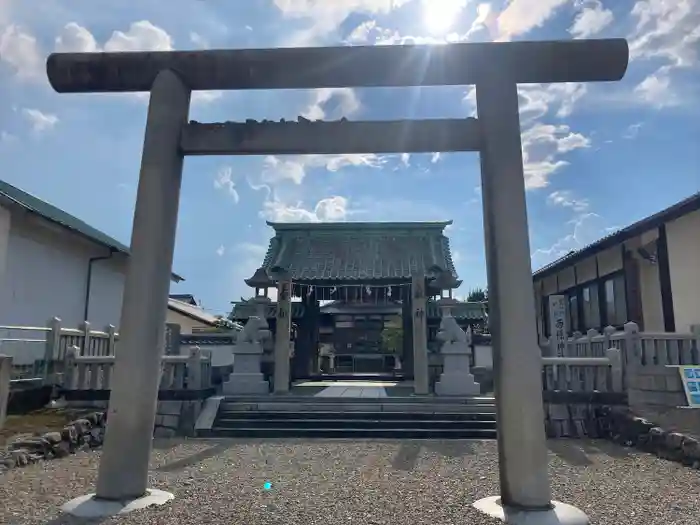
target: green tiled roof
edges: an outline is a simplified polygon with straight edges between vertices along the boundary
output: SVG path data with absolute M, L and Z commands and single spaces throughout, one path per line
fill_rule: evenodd
M 0 196 L 11 201 L 27 210 L 40 216 L 49 221 L 64 227 L 112 250 L 128 255 L 130 251 L 128 247 L 89 225 L 83 221 L 44 201 L 3 181 L 0 181 Z M 176 281 L 185 280 L 174 272 L 171 277 Z
M 267 270 L 278 267 L 287 270 L 293 280 L 303 282 L 340 281 L 403 280 L 410 279 L 414 274 L 430 275 L 435 267 L 451 272 L 457 278 L 450 250 L 449 240 L 442 232 L 452 221 L 442 222 L 365 223 L 359 222 L 333 223 L 267 223 L 275 229 L 276 235 L 271 241 L 262 266 Z
M 451 313 L 456 319 L 479 321 L 486 319 L 486 308 L 484 303 L 476 302 L 459 302 L 451 307 Z M 234 307 L 229 318 L 235 321 L 245 321 L 251 316 L 256 315 L 256 305 L 250 302 L 237 302 Z M 439 308 L 435 301 L 427 301 L 427 317 L 430 319 L 437 319 L 441 317 Z M 292 318 L 297 319 L 302 318 L 304 311 L 304 305 L 300 302 L 292 302 Z M 270 319 L 275 318 L 276 302 L 271 302 L 267 307 L 266 317 Z

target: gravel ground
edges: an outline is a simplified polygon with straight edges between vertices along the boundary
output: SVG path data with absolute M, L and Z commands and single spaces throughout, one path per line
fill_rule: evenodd
M 472 510 L 471 503 L 482 497 L 497 494 L 497 453 L 495 441 L 438 441 L 208 440 L 158 441 L 152 457 L 151 486 L 171 491 L 177 498 L 170 504 L 99 522 L 104 524 L 147 525 L 252 525 L 377 524 L 484 525 L 498 523 Z M 588 513 L 594 525 L 697 525 L 700 505 L 700 475 L 697 471 L 641 453 L 626 450 L 603 441 L 571 441 L 550 442 L 552 483 L 555 499 L 576 505 Z M 0 522 L 4 525 L 53 525 L 82 523 L 72 518 L 59 517 L 58 507 L 70 498 L 93 491 L 100 452 L 85 452 L 77 455 L 13 470 L 0 477 Z M 274 485 L 268 492 L 262 488 L 267 480 Z

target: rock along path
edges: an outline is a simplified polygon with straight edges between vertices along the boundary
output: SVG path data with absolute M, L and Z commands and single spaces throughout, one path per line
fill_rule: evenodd
M 497 454 L 495 441 L 472 441 L 224 440 L 158 441 L 152 457 L 151 487 L 172 491 L 177 498 L 169 505 L 102 521 L 101 524 L 148 525 L 278 525 L 378 524 L 483 525 L 498 523 L 475 512 L 470 504 L 481 497 L 497 494 Z M 594 525 L 689 525 L 697 523 L 700 500 L 700 478 L 696 470 L 605 442 L 564 440 L 550 443 L 552 485 L 555 498 L 576 505 L 588 513 Z M 12 470 L 0 477 L 0 523 L 8 525 L 54 525 L 84 523 L 71 517 L 59 517 L 58 509 L 66 500 L 93 491 L 100 452 L 82 452 L 77 455 Z M 265 490 L 265 482 L 272 482 L 271 490 Z

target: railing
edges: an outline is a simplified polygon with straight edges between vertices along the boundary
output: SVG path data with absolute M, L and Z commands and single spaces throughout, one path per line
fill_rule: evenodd
M 79 355 L 79 347 L 72 347 L 67 350 L 64 367 L 65 371 L 61 389 L 67 400 L 104 400 L 109 398 L 109 393 L 113 386 L 113 374 L 115 362 L 115 356 L 89 356 Z M 175 392 L 188 391 L 199 392 L 208 390 L 212 388 L 211 375 L 211 353 L 195 347 L 189 350 L 189 355 L 163 356 L 161 363 L 161 375 L 159 390 Z
M 630 322 L 624 325 L 624 331 L 617 331 L 612 327 L 606 327 L 601 335 L 595 330 L 590 330 L 584 335 L 576 332 L 573 337 L 567 339 L 564 357 L 605 357 L 608 350 L 612 348 L 619 349 L 621 353 L 622 373 L 622 386 L 624 391 L 628 385 L 627 377 L 636 366 L 700 364 L 700 325 L 693 325 L 691 333 L 665 333 L 639 332 L 638 324 Z M 543 357 L 551 357 L 556 355 L 554 338 L 540 342 Z
M 7 413 L 7 408 L 9 400 L 12 364 L 12 356 L 0 355 L 0 430 L 3 429 Z
M 543 375 L 543 395 L 545 414 L 545 421 L 548 435 L 560 437 L 571 436 L 596 436 L 594 429 L 596 423 L 595 405 L 626 404 L 625 392 L 624 394 L 622 352 L 619 348 L 608 348 L 605 352 L 605 357 L 542 357 Z

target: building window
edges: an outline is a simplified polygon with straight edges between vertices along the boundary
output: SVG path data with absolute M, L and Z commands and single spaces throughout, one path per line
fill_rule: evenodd
M 590 284 L 582 288 L 582 304 L 584 329 L 599 329 L 601 326 L 601 320 L 598 296 L 598 284 Z
M 604 288 L 606 311 L 606 321 L 608 325 L 620 326 L 626 323 L 628 319 L 626 304 L 624 276 L 617 276 L 605 281 Z

